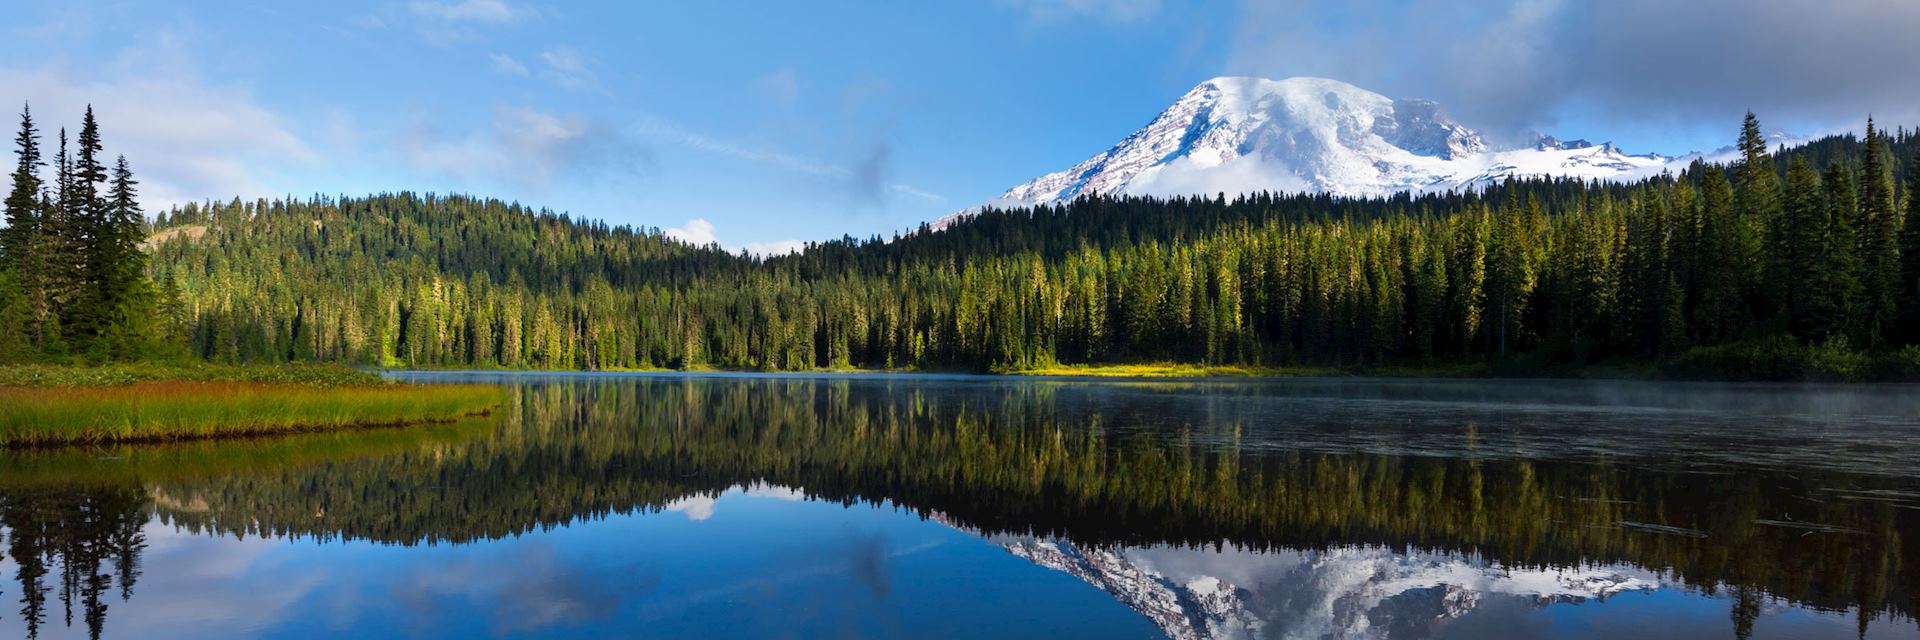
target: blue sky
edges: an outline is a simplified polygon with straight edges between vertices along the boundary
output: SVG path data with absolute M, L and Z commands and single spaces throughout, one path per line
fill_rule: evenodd
M 1157 0 L 992 0 L 978 3 L 782 2 L 536 2 L 529 0 L 396 0 L 330 3 L 26 2 L 0 30 L 0 103 L 32 101 L 44 129 L 72 125 L 88 101 L 98 108 L 110 152 L 126 152 L 155 204 L 204 199 L 413 190 L 486 194 L 622 224 L 679 229 L 690 237 L 759 250 L 797 240 L 890 233 L 982 201 L 1019 182 L 1075 163 L 1118 141 L 1192 86 L 1216 75 L 1326 75 L 1394 96 L 1437 98 L 1469 125 L 1495 132 L 1531 130 L 1617 142 L 1632 151 L 1679 152 L 1723 146 L 1745 108 L 1759 109 L 1770 127 L 1807 134 L 1852 126 L 1869 111 L 1905 116 L 1911 90 L 1823 68 L 1873 54 L 1882 73 L 1920 59 L 1897 30 L 1876 38 L 1875 25 L 1916 24 L 1915 2 L 1840 0 L 1816 16 L 1791 2 L 1706 0 L 1678 10 L 1647 0 L 1592 4 L 1537 0 L 1464 3 L 1394 0 L 1164 3 Z M 1743 52 L 1775 32 L 1790 44 Z M 1765 68 L 1707 74 L 1710 65 Z

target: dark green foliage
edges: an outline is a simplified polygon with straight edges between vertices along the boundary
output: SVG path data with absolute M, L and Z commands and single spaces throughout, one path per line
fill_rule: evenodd
M 42 232 L 48 247 L 84 246 L 81 287 L 47 287 L 49 299 L 93 310 L 54 314 L 45 322 L 83 354 L 118 358 L 147 347 L 127 336 L 170 336 L 194 356 L 220 362 L 321 361 L 383 366 L 588 369 L 709 367 L 782 370 L 859 367 L 980 370 L 1092 363 L 1167 361 L 1231 365 L 1373 367 L 1410 363 L 1524 362 L 1531 371 L 1570 371 L 1589 364 L 1682 359 L 1675 371 L 1748 363 L 1768 377 L 1811 371 L 1715 354 L 1769 344 L 1758 353 L 1868 350 L 1876 358 L 1914 340 L 1899 325 L 1912 308 L 1917 268 L 1901 260 L 1904 235 L 1892 177 L 1905 174 L 1892 147 L 1920 152 L 1912 137 L 1829 138 L 1773 158 L 1749 116 L 1732 167 L 1697 163 L 1682 174 L 1620 185 L 1549 179 L 1513 180 L 1479 192 L 1366 199 L 1260 193 L 1233 198 L 1086 197 L 1065 205 L 985 211 L 939 230 L 926 227 L 890 240 L 850 238 L 812 245 L 802 254 L 761 259 L 683 245 L 654 231 L 610 226 L 487 199 L 411 194 L 191 205 L 158 215 L 142 277 L 132 180 L 121 162 L 101 197 L 90 195 L 98 127 L 84 126 L 77 158 L 60 150 L 54 203 L 95 203 L 75 209 L 40 202 L 43 229 L 73 222 L 87 233 Z M 18 278 L 0 283 L 0 296 L 21 297 L 32 289 Z
M 1920 343 L 1920 171 L 1909 170 L 1909 179 L 1906 194 L 1907 205 L 1905 217 L 1899 233 L 1899 250 L 1902 260 L 1902 276 L 1898 294 L 1902 301 L 1902 325 L 1899 331 L 1901 339 L 1908 344 Z M 1920 154 L 1916 154 L 1914 164 L 1920 164 Z
M 38 144 L 38 133 L 32 121 L 30 109 L 23 108 L 21 129 L 15 140 L 18 163 L 11 177 L 12 187 L 5 201 L 6 229 L 0 231 L 0 260 L 4 260 L 4 268 L 17 272 L 35 270 L 36 265 L 28 261 L 36 256 L 35 246 L 42 230 L 40 204 L 41 181 L 37 172 L 43 164 Z
M 16 140 L 18 162 L 6 207 L 8 226 L 0 236 L 0 301 L 7 302 L 7 310 L 0 314 L 0 343 L 10 347 L 0 360 L 27 361 L 76 355 L 91 360 L 125 360 L 174 351 L 154 341 L 154 293 L 146 274 L 146 256 L 139 248 L 146 222 L 136 200 L 135 180 L 123 156 L 110 173 L 100 161 L 102 146 L 100 129 L 89 108 L 84 118 L 76 154 L 70 155 L 62 129 L 50 194 L 38 175 L 40 153 L 30 111 L 23 110 L 21 131 Z
M 1847 333 L 1849 307 L 1858 294 L 1857 265 L 1854 255 L 1853 208 L 1851 204 L 1852 181 L 1842 166 L 1832 165 L 1825 184 L 1803 157 L 1797 157 L 1790 163 L 1783 219 L 1773 263 L 1780 278 L 1775 284 L 1789 331 L 1815 340 Z
M 1901 272 L 1898 239 L 1901 222 L 1895 200 L 1893 158 L 1886 145 L 1886 140 L 1869 119 L 1866 140 L 1861 162 L 1858 221 L 1861 295 L 1855 310 L 1862 324 L 1861 338 L 1871 346 L 1883 345 L 1896 324 L 1901 295 L 1900 286 Z

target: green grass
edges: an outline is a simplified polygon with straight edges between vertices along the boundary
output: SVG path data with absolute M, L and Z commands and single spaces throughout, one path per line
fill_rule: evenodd
M 0 486 L 10 487 L 151 484 L 284 470 L 385 455 L 424 448 L 452 446 L 491 434 L 489 419 L 477 417 L 447 422 L 437 422 L 400 429 L 381 429 L 301 433 L 272 437 L 187 440 L 141 444 L 110 443 L 88 446 L 38 447 L 0 451 Z
M 93 366 L 75 366 L 32 364 L 0 366 L 0 387 L 97 387 L 118 386 L 144 382 L 241 382 L 290 384 L 326 387 L 392 385 L 377 375 L 336 365 L 289 364 L 264 366 L 243 366 L 204 364 L 152 364 L 140 363 Z
M 121 366 L 96 368 L 29 366 L 0 368 L 0 448 L 180 440 L 393 426 L 446 421 L 485 412 L 504 402 L 504 391 L 492 386 L 395 384 L 369 374 L 336 367 L 177 367 Z

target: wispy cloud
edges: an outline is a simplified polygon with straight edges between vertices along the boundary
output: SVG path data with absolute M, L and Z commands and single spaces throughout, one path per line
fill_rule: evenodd
M 324 162 L 292 119 L 265 105 L 245 86 L 208 81 L 188 45 L 197 39 L 172 27 L 147 32 L 137 43 L 113 56 L 113 63 L 80 69 L 60 62 L 37 67 L 0 65 L 0 108 L 6 108 L 5 118 L 17 117 L 19 106 L 30 101 L 46 148 L 55 144 L 59 127 L 75 128 L 87 105 L 92 105 L 100 122 L 108 155 L 126 154 L 142 184 L 141 201 L 150 211 L 207 198 L 264 197 L 282 193 L 275 170 Z
M 416 0 L 409 5 L 410 11 L 418 17 L 456 22 L 511 23 L 525 16 L 524 12 L 518 11 L 502 0 L 464 0 L 457 2 L 449 2 L 429 0 Z
M 415 0 L 406 6 L 413 26 L 424 40 L 438 46 L 448 46 L 480 39 L 484 32 L 483 28 L 500 28 L 522 22 L 534 16 L 535 12 L 522 6 L 510 5 L 504 0 Z M 374 15 L 375 25 L 385 26 L 384 20 Z M 404 20 L 406 16 L 394 16 Z
M 641 136 L 704 152 L 752 162 L 799 174 L 838 181 L 850 187 L 861 197 L 878 198 L 887 193 L 895 193 L 936 202 L 945 200 L 943 196 L 906 184 L 887 180 L 890 169 L 890 149 L 884 145 L 877 145 L 854 167 L 728 142 L 656 119 L 645 119 L 635 130 Z
M 757 79 L 754 84 L 756 90 L 777 106 L 785 108 L 792 108 L 797 102 L 800 90 L 800 84 L 797 72 L 790 68 L 775 71 Z
M 424 119 L 399 138 L 395 150 L 400 159 L 415 169 L 467 180 L 511 183 L 536 191 L 544 192 L 563 179 L 623 179 L 638 176 L 652 155 L 641 143 L 597 122 L 581 116 L 553 113 L 528 107 L 497 106 L 489 128 L 462 136 L 446 136 L 428 119 Z
M 1136 22 L 1152 16 L 1160 11 L 1161 0 L 1001 0 L 1001 4 L 1023 10 L 1033 22 L 1052 22 L 1077 18 L 1090 18 L 1113 22 Z
M 489 55 L 492 68 L 497 72 L 508 75 L 525 76 L 529 74 L 528 68 L 510 55 L 494 53 Z
M 577 89 L 591 85 L 597 78 L 589 68 L 590 60 L 578 50 L 565 46 L 560 46 L 538 53 L 538 59 L 546 66 L 541 75 L 566 88 Z

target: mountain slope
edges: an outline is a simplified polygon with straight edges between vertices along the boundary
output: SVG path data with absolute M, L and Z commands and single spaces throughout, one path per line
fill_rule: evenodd
M 1531 146 L 1514 149 L 1493 149 L 1482 135 L 1450 119 L 1436 103 L 1424 100 L 1394 99 L 1334 80 L 1315 78 L 1276 80 L 1223 76 L 1199 84 L 1144 127 L 1106 151 L 1069 168 L 1015 187 L 986 204 L 1001 207 L 1052 204 L 1091 194 L 1178 195 L 1257 192 L 1322 192 L 1352 196 L 1384 195 L 1404 191 L 1430 192 L 1476 188 L 1513 176 L 1549 175 L 1601 179 L 1632 179 L 1656 174 L 1682 160 L 1658 155 L 1630 155 L 1608 143 L 1564 142 L 1542 136 Z

